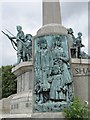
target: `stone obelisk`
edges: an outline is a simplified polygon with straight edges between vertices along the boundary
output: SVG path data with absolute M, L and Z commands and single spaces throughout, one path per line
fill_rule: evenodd
M 61 25 L 61 15 L 60 4 L 59 0 L 49 0 L 51 1 L 46 0 L 42 0 L 42 11 L 43 9 L 42 14 L 42 28 L 41 28 L 37 31 L 37 35 L 42 35 L 47 34 L 51 33 L 49 34 L 54 33 L 59 33 L 64 34 L 62 33 L 67 34 L 67 32 L 66 28 Z
M 60 24 L 61 24 L 61 16 L 60 7 L 59 0 L 55 0 L 54 2 L 48 1 L 46 3 L 46 0 L 43 0 L 43 5 L 42 6 L 43 10 L 42 14 L 43 18 L 42 17 L 43 21 L 43 25 L 54 23 L 57 24 L 55 23 Z

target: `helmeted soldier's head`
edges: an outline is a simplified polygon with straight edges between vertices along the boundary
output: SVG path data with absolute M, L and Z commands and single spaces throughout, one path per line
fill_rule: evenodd
M 68 34 L 73 34 L 73 30 L 74 29 L 70 28 L 68 30 L 67 28 Z
M 32 39 L 32 35 L 30 34 L 26 34 L 26 38 L 27 40 L 31 40 Z
M 21 31 L 22 29 L 23 28 L 19 25 L 16 26 L 17 31 Z
M 78 37 L 81 37 L 82 35 L 82 33 L 80 32 L 78 32 Z

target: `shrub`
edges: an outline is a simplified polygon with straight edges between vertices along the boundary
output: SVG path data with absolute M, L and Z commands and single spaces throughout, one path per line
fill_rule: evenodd
M 72 120 L 76 120 L 81 119 L 82 120 L 86 118 L 87 120 L 88 114 L 88 110 L 84 103 L 79 99 L 78 98 L 74 98 L 74 99 L 70 106 L 64 110 L 65 116 L 68 120 L 71 119 Z

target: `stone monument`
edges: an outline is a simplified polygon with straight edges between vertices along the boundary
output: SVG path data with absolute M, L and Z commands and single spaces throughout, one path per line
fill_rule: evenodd
M 89 59 L 89 56 L 81 52 L 81 48 L 85 46 L 83 45 L 82 44 L 81 40 L 82 41 L 81 37 L 82 35 L 79 31 L 77 39 L 73 34 L 73 32 L 72 28 L 68 29 L 61 25 L 61 16 L 60 9 L 59 0 L 57 0 L 54 2 L 49 2 L 45 0 L 43 0 L 42 5 L 43 3 L 43 25 L 37 32 L 36 36 L 33 36 L 30 34 L 25 35 L 23 31 L 21 26 L 17 26 L 17 29 L 18 33 L 15 37 L 14 35 L 10 37 L 9 35 L 4 32 L 3 33 L 10 39 L 13 46 L 17 51 L 17 62 L 12 70 L 12 71 L 17 77 L 17 94 L 15 94 L 12 98 L 10 102 L 10 113 L 15 114 L 14 118 L 18 114 L 23 115 L 23 114 L 28 116 L 26 117 L 39 118 L 60 118 L 64 117 L 62 111 L 63 113 L 64 108 L 68 107 L 72 101 L 73 94 L 75 95 L 74 96 L 78 97 L 85 101 L 88 101 L 88 79 L 90 75 L 89 62 L 88 57 Z M 82 59 L 82 58 L 86 58 L 86 59 Z M 8 32 L 12 35 L 9 31 Z

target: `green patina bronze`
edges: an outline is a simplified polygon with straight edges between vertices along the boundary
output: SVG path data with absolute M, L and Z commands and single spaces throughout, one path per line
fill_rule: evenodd
M 22 27 L 18 25 L 17 27 L 16 25 L 17 32 L 18 32 L 16 36 L 15 36 L 10 32 L 6 29 L 7 31 L 7 33 L 8 31 L 11 36 L 12 34 L 12 37 L 7 34 L 6 33 L 2 31 L 11 41 L 13 47 L 17 52 L 17 63 L 15 65 L 19 64 L 21 61 L 21 59 L 24 63 L 24 61 L 28 61 L 31 60 L 32 56 L 32 35 L 30 34 L 26 34 L 26 36 L 22 30 Z
M 32 57 L 32 35 L 30 34 L 26 34 L 26 35 L 23 46 L 23 61 L 30 61 Z
M 67 29 L 68 33 L 70 46 L 71 52 L 71 57 L 73 58 L 86 59 L 90 59 L 90 55 L 86 54 L 85 52 L 81 50 L 83 46 L 84 47 L 85 47 L 82 43 L 82 33 L 80 32 L 78 32 L 78 34 L 77 38 L 75 37 L 73 33 L 74 33 L 72 28 L 68 28 L 70 29 Z
M 54 35 L 47 35 L 40 37 L 36 37 L 34 41 L 34 97 L 35 102 L 34 111 L 37 112 L 46 112 L 50 111 L 54 112 L 61 111 L 66 107 L 68 106 L 72 99 L 72 79 L 70 65 L 69 53 L 68 49 L 67 36 L 63 35 L 56 34 Z

